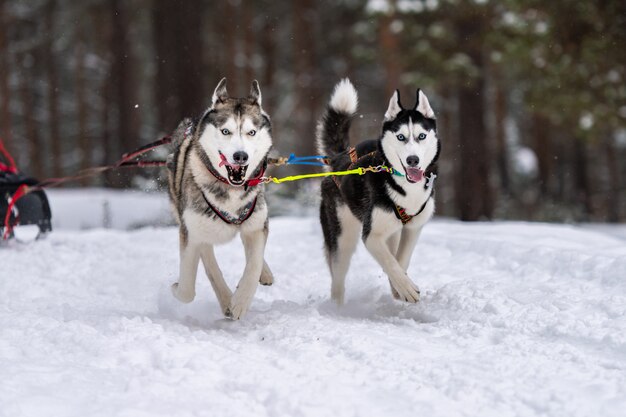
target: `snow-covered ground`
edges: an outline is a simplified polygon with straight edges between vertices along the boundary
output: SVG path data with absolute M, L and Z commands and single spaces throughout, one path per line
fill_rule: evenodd
M 216 299 L 200 268 L 196 301 L 186 306 L 170 296 L 169 285 L 176 279 L 178 262 L 177 231 L 173 228 L 145 228 L 129 231 L 96 229 L 87 231 L 57 230 L 43 241 L 0 247 L 0 417 L 30 416 L 334 416 L 623 416 L 626 409 L 626 240 L 595 230 L 566 226 L 520 223 L 465 224 L 438 220 L 427 225 L 408 272 L 421 287 L 423 300 L 414 306 L 392 300 L 385 276 L 361 245 L 357 251 L 347 282 L 347 304 L 339 309 L 329 302 L 329 278 L 321 248 L 321 230 L 315 218 L 271 218 L 267 259 L 277 278 L 274 287 L 260 287 L 249 314 L 240 322 L 222 319 Z M 218 248 L 218 260 L 232 286 L 242 272 L 244 255 L 239 241 Z
M 143 226 L 166 225 L 173 223 L 167 194 L 158 192 L 148 193 L 132 190 L 119 190 L 98 188 L 76 189 L 51 189 L 46 191 L 51 206 L 53 230 L 61 229 L 68 230 L 84 230 L 96 228 L 109 228 L 121 230 L 135 229 Z

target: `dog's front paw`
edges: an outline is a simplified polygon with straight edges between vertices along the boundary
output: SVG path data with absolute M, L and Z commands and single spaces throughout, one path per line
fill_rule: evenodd
M 218 301 L 222 312 L 226 317 L 230 317 L 231 315 L 230 311 L 230 307 L 232 296 L 232 294 L 229 289 L 228 291 L 223 294 L 218 294 Z
M 249 304 L 242 302 L 238 303 L 232 302 L 225 312 L 225 316 L 233 320 L 238 320 L 244 317 L 249 307 Z
M 394 287 L 391 281 L 391 279 L 389 282 L 392 296 L 394 299 L 399 300 L 401 299 L 399 294 L 397 290 Z
M 225 313 L 226 317 L 228 317 L 234 320 L 238 320 L 244 317 L 248 310 L 253 298 L 254 292 L 244 291 L 238 288 L 235 292 L 231 300 L 230 306 L 226 309 Z
M 397 293 L 398 297 L 397 297 L 392 293 L 396 299 L 407 302 L 412 303 L 417 303 L 420 298 L 420 291 L 417 285 L 415 285 L 407 276 L 406 279 L 401 280 L 400 282 L 392 283 L 392 287 Z
M 195 296 L 195 292 L 194 290 L 188 291 L 182 291 L 180 285 L 179 287 L 179 283 L 175 283 L 171 285 L 171 290 L 175 298 L 184 303 L 189 303 L 194 300 Z
M 261 273 L 260 279 L 259 280 L 260 284 L 266 286 L 270 286 L 274 283 L 274 279 L 273 274 L 267 265 L 265 265 Z

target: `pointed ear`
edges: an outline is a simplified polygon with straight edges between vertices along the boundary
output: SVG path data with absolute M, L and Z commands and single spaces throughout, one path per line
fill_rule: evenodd
M 214 107 L 217 102 L 222 102 L 228 98 L 228 95 L 226 87 L 226 78 L 222 78 L 221 80 L 214 91 L 212 98 L 212 106 Z
M 435 119 L 434 111 L 433 111 L 425 94 L 419 89 L 417 89 L 417 100 L 415 109 L 427 118 Z
M 254 80 L 252 83 L 251 89 L 249 94 L 249 98 L 260 106 L 261 106 L 262 102 L 262 97 L 258 81 Z
M 399 90 L 396 90 L 390 99 L 388 108 L 384 116 L 384 120 L 387 121 L 394 119 L 401 110 L 403 110 L 402 106 L 400 102 L 400 95 Z

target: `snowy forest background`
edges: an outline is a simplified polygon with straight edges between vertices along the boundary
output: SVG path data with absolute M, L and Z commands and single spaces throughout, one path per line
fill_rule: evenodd
M 68 175 L 82 168 L 115 162 L 121 154 L 170 132 L 182 117 L 199 114 L 208 105 L 213 88 L 221 77 L 227 76 L 231 95 L 244 95 L 255 77 L 260 81 L 264 105 L 273 120 L 275 146 L 280 154 L 314 155 L 313 138 L 315 124 L 336 81 L 348 75 L 359 90 L 361 102 L 353 139 L 375 138 L 391 92 L 399 87 L 406 105 L 412 105 L 416 86 L 425 90 L 437 114 L 443 148 L 437 194 L 439 214 L 469 220 L 500 218 L 552 221 L 623 221 L 626 217 L 626 5 L 623 0 L 575 1 L 501 0 L 369 0 L 224 1 L 120 0 L 0 0 L 0 134 L 22 170 L 39 178 Z M 117 172 L 77 185 L 146 188 L 151 183 Z M 163 177 L 162 170 L 137 172 L 147 178 Z M 296 195 L 301 185 L 281 188 L 281 194 Z

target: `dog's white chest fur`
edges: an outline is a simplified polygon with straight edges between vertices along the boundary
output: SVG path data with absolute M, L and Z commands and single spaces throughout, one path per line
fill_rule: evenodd
M 222 220 L 218 218 L 212 219 L 208 219 L 206 215 L 199 213 L 194 210 L 188 209 L 184 211 L 183 218 L 189 232 L 190 241 L 195 244 L 221 244 L 226 243 L 234 238 L 239 230 L 236 226 L 227 224 Z

